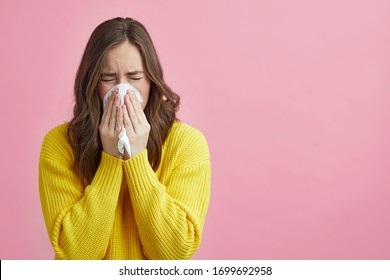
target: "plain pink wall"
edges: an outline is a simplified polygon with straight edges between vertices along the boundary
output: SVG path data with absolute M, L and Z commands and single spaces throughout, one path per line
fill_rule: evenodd
M 38 160 L 42 139 L 49 129 L 68 120 L 71 116 L 73 79 L 85 45 L 93 29 L 104 20 L 118 16 L 131 16 L 145 24 L 152 36 L 164 68 L 167 82 L 183 98 L 179 118 L 201 130 L 208 140 L 212 159 L 212 196 L 202 245 L 194 259 L 390 259 L 390 4 L 389 0 L 266 1 L 170 1 L 62 1 L 0 1 L 1 68 L 1 122 L 0 259 L 52 259 L 53 255 L 41 212 L 38 190 Z

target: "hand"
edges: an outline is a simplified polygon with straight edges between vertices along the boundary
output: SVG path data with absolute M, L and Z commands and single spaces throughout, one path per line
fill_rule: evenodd
M 128 91 L 128 92 L 125 96 L 123 110 L 123 120 L 126 131 L 128 137 L 130 142 L 131 152 L 132 157 L 137 155 L 143 152 L 146 148 L 151 127 L 147 120 L 147 119 L 139 102 L 135 95 Z M 129 156 L 126 152 L 123 159 L 128 159 Z
M 118 88 L 111 96 L 108 101 L 105 107 L 99 127 L 99 131 L 102 144 L 103 151 L 106 153 L 116 157 L 122 159 L 122 155 L 118 149 L 118 137 L 121 130 L 123 126 L 123 115 L 122 111 L 120 107 L 120 96 L 116 93 L 118 93 Z

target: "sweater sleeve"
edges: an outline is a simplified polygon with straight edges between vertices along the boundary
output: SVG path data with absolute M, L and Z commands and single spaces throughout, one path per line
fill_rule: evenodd
M 145 256 L 150 259 L 189 259 L 196 251 L 200 245 L 202 232 L 208 207 L 210 194 L 210 161 L 207 143 L 202 134 L 197 134 L 191 144 L 182 151 L 180 156 L 186 160 L 171 159 L 181 163 L 170 172 L 165 184 L 161 183 L 149 163 L 148 159 L 147 150 L 140 154 L 124 162 L 124 170 L 129 189 L 138 228 Z
M 62 136 L 50 131 L 44 139 L 41 152 L 39 166 L 39 189 L 42 209 L 49 237 L 55 252 L 56 259 L 100 259 L 104 258 L 109 241 L 114 221 L 116 208 L 123 175 L 122 161 L 102 152 L 100 164 L 90 186 L 83 186 L 72 169 L 71 157 L 64 140 Z

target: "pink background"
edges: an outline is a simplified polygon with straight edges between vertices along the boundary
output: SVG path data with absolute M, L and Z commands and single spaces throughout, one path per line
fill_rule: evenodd
M 194 259 L 390 259 L 390 27 L 390 4 L 389 0 L 267 1 L 176 1 L 64 1 L 0 1 L 0 9 L 1 120 L 0 259 L 52 259 L 53 255 L 41 212 L 38 190 L 38 160 L 42 139 L 49 129 L 70 119 L 73 101 L 72 91 L 74 76 L 86 43 L 93 29 L 104 20 L 118 16 L 129 16 L 139 20 L 147 27 L 153 39 L 165 71 L 167 83 L 182 96 L 180 118 L 203 132 L 208 140 L 212 159 L 212 196 L 202 244 Z

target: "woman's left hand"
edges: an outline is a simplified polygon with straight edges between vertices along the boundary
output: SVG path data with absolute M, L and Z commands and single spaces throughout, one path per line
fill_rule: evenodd
M 150 130 L 151 126 L 148 122 L 140 103 L 134 94 L 129 92 L 125 96 L 124 100 L 123 113 L 123 120 L 126 131 L 128 137 L 130 142 L 131 151 L 131 158 L 143 152 L 146 148 L 148 140 Z M 127 160 L 130 156 L 125 152 L 123 159 Z

